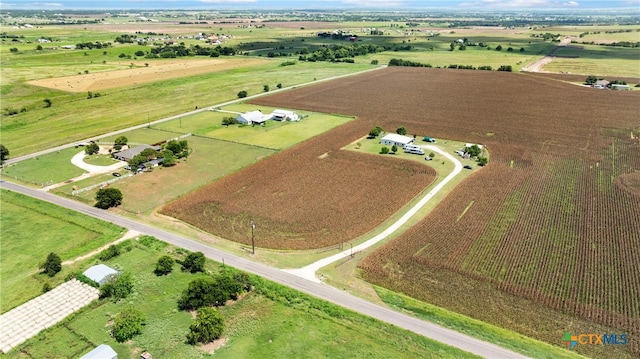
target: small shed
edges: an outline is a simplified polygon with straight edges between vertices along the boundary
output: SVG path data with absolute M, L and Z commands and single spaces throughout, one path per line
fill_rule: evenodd
M 236 117 L 236 122 L 240 124 L 246 124 L 244 125 L 253 124 L 263 124 L 266 120 L 267 119 L 262 113 L 259 109 L 255 111 L 247 112 L 240 115 Z
M 104 264 L 99 264 L 93 266 L 86 270 L 83 274 L 87 277 L 100 285 L 102 285 L 112 277 L 118 275 L 119 272 L 115 270 Z
M 101 344 L 88 353 L 81 357 L 80 359 L 117 359 L 117 354 L 109 345 L 105 344 Z
M 407 145 L 413 143 L 414 139 L 413 137 L 410 137 L 393 133 L 391 133 L 386 135 L 382 138 L 380 143 L 384 145 L 386 145 L 393 146 L 394 144 L 398 146 L 403 148 Z
M 140 359 L 153 359 L 152 356 L 149 352 L 146 351 L 141 354 Z
M 630 89 L 629 85 L 623 84 L 611 84 L 610 86 L 612 90 L 630 90 Z
M 300 119 L 299 117 L 295 112 L 286 110 L 277 109 L 272 112 L 271 117 L 273 120 L 280 121 L 299 121 Z

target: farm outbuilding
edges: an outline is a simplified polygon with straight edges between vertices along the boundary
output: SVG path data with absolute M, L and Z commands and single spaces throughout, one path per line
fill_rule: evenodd
M 384 145 L 388 145 L 391 146 L 396 145 L 403 148 L 407 145 L 413 143 L 414 139 L 413 137 L 410 137 L 393 133 L 385 135 L 381 140 L 380 143 Z
M 112 277 L 118 275 L 118 271 L 104 264 L 99 264 L 93 266 L 86 270 L 83 274 L 87 277 L 100 285 L 102 285 L 106 282 Z
M 295 112 L 286 110 L 277 109 L 272 112 L 271 117 L 273 120 L 280 121 L 299 121 L 300 119 L 299 117 Z
M 161 148 L 160 146 L 138 145 L 138 146 L 114 153 L 113 152 L 112 157 L 118 160 L 128 162 L 143 151 L 148 148 L 150 148 L 156 151 L 160 150 Z
M 88 353 L 81 357 L 80 359 L 117 359 L 118 355 L 109 345 L 105 344 L 101 344 Z
M 256 110 L 256 111 L 247 112 L 239 115 L 236 117 L 236 122 L 240 124 L 246 124 L 244 125 L 253 124 L 261 124 L 265 123 L 268 118 L 268 116 L 264 116 L 262 112 L 260 110 Z

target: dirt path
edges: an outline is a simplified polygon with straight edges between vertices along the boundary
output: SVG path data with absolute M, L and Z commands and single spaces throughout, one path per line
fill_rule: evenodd
M 524 67 L 523 67 L 521 71 L 527 72 L 550 73 L 550 72 L 541 70 L 543 67 L 549 63 L 555 58 L 554 53 L 560 48 L 568 46 L 571 42 L 571 38 L 568 37 L 561 40 L 560 44 L 551 51 L 545 56 Z
M 128 239 L 136 237 L 142 234 L 134 230 L 130 230 L 120 238 L 91 252 L 73 259 L 62 262 L 62 265 L 69 265 L 81 260 L 83 260 L 95 255 L 106 249 L 110 246 L 120 243 Z

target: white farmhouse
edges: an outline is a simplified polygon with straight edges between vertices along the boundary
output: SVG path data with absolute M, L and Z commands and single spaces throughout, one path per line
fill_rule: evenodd
M 240 124 L 246 124 L 244 125 L 255 124 L 262 124 L 269 118 L 265 116 L 264 116 L 260 110 L 256 110 L 256 111 L 247 112 L 240 115 L 236 117 L 236 122 Z
M 391 133 L 386 135 L 381 139 L 380 143 L 384 145 L 388 145 L 391 146 L 396 145 L 399 147 L 405 148 L 405 146 L 413 143 L 414 139 L 413 137 L 410 137 L 393 133 Z
M 295 112 L 286 110 L 277 109 L 272 112 L 271 117 L 273 120 L 280 121 L 299 121 L 300 119 L 299 117 Z

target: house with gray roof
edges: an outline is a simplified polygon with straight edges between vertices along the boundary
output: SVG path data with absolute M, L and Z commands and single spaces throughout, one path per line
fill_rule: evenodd
M 139 145 L 132 148 L 129 148 L 125 150 L 113 153 L 112 157 L 118 160 L 128 162 L 134 157 L 139 154 L 146 149 L 150 148 L 156 151 L 160 150 L 162 148 L 159 146 Z

